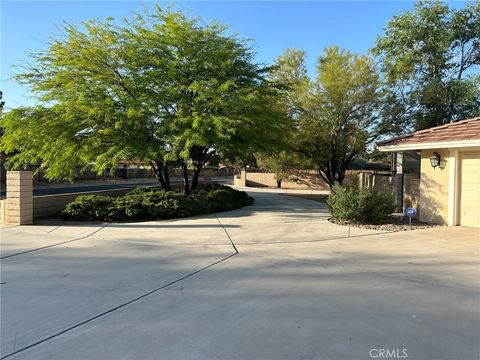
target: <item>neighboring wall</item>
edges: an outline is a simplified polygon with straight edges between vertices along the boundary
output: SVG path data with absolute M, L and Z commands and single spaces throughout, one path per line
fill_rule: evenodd
M 442 224 L 447 224 L 448 214 L 448 195 L 449 173 L 449 167 L 450 155 L 448 150 L 424 150 L 421 155 L 421 176 L 419 210 L 420 221 Z M 440 166 L 434 169 L 430 164 L 430 158 L 434 151 L 439 153 L 441 160 Z
M 316 171 L 306 170 L 297 170 L 292 175 L 288 181 L 282 181 L 282 188 L 289 189 L 305 189 L 328 190 L 328 186 L 323 179 L 322 180 Z M 277 187 L 274 173 L 252 172 L 246 172 L 246 186 L 255 187 Z
M 282 181 L 282 188 L 289 189 L 298 189 L 329 190 L 329 188 L 325 181 L 320 177 L 317 171 L 311 170 L 297 170 L 292 175 L 288 181 Z M 360 186 L 366 187 L 370 187 L 374 186 L 386 190 L 392 191 L 393 187 L 391 177 L 378 174 L 373 174 L 373 172 L 357 170 L 348 170 L 345 176 L 343 184 L 350 184 L 358 182 Z M 274 173 L 254 172 L 246 172 L 242 171 L 242 175 L 236 175 L 236 179 L 243 179 L 242 176 L 246 177 L 246 186 L 255 187 L 267 187 L 276 188 L 277 186 Z M 239 180 L 237 184 L 241 184 Z

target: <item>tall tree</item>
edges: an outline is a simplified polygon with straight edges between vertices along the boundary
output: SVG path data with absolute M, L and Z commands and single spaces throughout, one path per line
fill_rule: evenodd
M 294 127 L 294 142 L 297 152 L 302 154 L 313 163 L 322 178 L 332 187 L 336 182 L 341 184 L 344 179 L 347 166 L 365 150 L 368 143 L 372 142 L 382 130 L 382 125 L 379 108 L 381 96 L 381 84 L 378 72 L 372 59 L 366 56 L 359 56 L 337 47 L 329 47 L 319 58 L 317 68 L 317 76 L 315 80 L 309 80 L 305 75 L 305 54 L 301 51 L 288 51 L 277 62 L 280 74 L 287 74 L 285 78 L 290 78 L 289 94 L 287 100 L 295 110 L 291 112 L 296 123 Z M 288 62 L 286 56 L 291 58 Z M 299 78 L 296 74 L 302 74 Z
M 73 165 L 94 163 L 94 168 L 100 172 L 113 167 L 122 159 L 141 159 L 151 164 L 163 188 L 170 189 L 168 167 L 174 165 L 184 168 L 185 192 L 189 193 L 197 187 L 200 173 L 204 165 L 216 154 L 228 153 L 241 146 L 255 148 L 265 146 L 270 138 L 267 134 L 275 134 L 281 122 L 275 111 L 266 105 L 276 92 L 267 79 L 268 68 L 253 62 L 254 55 L 248 42 L 228 33 L 225 27 L 217 23 L 202 24 L 199 19 L 191 19 L 178 12 L 164 11 L 157 7 L 154 13 L 138 15 L 119 26 L 111 19 L 85 22 L 81 28 L 71 25 L 63 26 L 64 37 L 53 38 L 45 52 L 32 55 L 33 65 L 23 68 L 17 76 L 18 81 L 29 86 L 39 101 L 39 106 L 15 109 L 4 116 L 1 125 L 6 130 L 1 145 L 5 151 L 20 150 L 8 160 L 13 167 L 40 160 L 47 178 L 73 178 Z M 187 168 L 193 168 L 193 176 L 189 180 Z
M 439 1 L 419 1 L 413 10 L 395 16 L 388 24 L 384 34 L 378 38 L 373 53 L 381 59 L 385 76 L 390 86 L 390 113 L 385 113 L 385 117 L 398 115 L 404 130 L 418 130 L 478 115 L 480 111 L 480 76 L 478 72 L 480 61 L 480 2 L 473 2 L 461 9 L 452 9 L 446 4 Z

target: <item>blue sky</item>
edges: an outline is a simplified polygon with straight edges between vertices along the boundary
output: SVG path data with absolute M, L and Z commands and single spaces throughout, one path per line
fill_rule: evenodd
M 316 60 L 326 46 L 337 45 L 358 53 L 365 53 L 372 46 L 390 18 L 397 13 L 413 8 L 415 2 L 381 1 L 338 1 L 334 2 L 322 1 L 293 2 L 281 1 L 267 1 L 263 2 L 251 1 L 192 1 L 171 3 L 176 7 L 188 11 L 194 16 L 200 16 L 206 20 L 216 20 L 229 25 L 232 30 L 254 41 L 258 61 L 268 63 L 290 46 L 307 50 L 309 71 L 313 74 Z M 64 21 L 75 24 L 88 19 L 95 18 L 101 19 L 111 16 L 118 19 L 128 16 L 134 11 L 141 12 L 144 6 L 151 7 L 155 2 L 149 1 L 8 1 L 2 0 L 1 5 L 1 87 L 8 108 L 32 103 L 28 90 L 9 79 L 14 72 L 11 66 L 20 64 L 28 59 L 28 54 L 32 51 L 44 49 L 49 36 L 59 34 L 56 26 Z M 457 2 L 449 4 L 454 7 L 463 7 L 466 2 Z M 157 1 L 161 5 L 167 5 L 167 2 Z

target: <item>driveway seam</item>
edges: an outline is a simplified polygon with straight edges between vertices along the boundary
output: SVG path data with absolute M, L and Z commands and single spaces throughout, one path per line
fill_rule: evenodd
M 227 230 L 220 220 L 216 214 L 215 216 L 216 218 L 219 224 L 220 224 L 228 238 L 232 246 L 236 253 L 237 255 L 239 252 L 235 244 L 229 234 Z
M 147 292 L 117 306 L 87 319 L 47 337 L 13 352 L 1 357 L 0 360 L 6 359 L 21 352 L 25 351 L 59 336 L 106 315 L 107 315 L 142 299 L 148 296 L 164 289 L 193 276 L 216 265 L 221 263 L 238 254 L 238 251 L 225 257 L 199 269 L 193 272 L 187 274 L 162 286 Z
M 13 257 L 26 254 L 29 253 L 42 250 L 53 247 L 72 242 L 80 240 L 85 239 L 97 233 L 109 225 L 107 224 L 103 225 L 103 226 L 96 230 L 91 233 L 84 236 L 72 239 L 57 243 L 48 245 L 41 247 L 12 254 L 0 257 L 2 260 Z
M 47 234 L 49 234 L 58 229 L 63 226 L 61 225 L 54 227 L 53 229 L 47 232 Z

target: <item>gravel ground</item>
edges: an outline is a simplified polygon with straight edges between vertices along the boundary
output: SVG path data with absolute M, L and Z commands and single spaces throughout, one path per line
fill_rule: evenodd
M 423 229 L 442 226 L 437 224 L 433 224 L 416 221 L 414 220 L 411 225 L 408 223 L 408 219 L 404 217 L 392 217 L 391 220 L 387 223 L 377 225 L 371 224 L 360 224 L 344 221 L 340 221 L 330 217 L 329 221 L 335 224 L 340 225 L 349 226 L 367 229 L 373 230 L 390 231 L 406 231 Z

